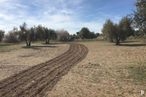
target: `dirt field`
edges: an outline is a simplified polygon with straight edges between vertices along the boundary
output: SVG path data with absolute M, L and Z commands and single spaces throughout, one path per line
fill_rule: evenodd
M 47 61 L 54 58 L 59 55 L 60 55 L 69 49 L 69 45 L 65 44 L 56 44 L 48 46 L 47 45 L 39 44 L 33 44 L 33 47 L 31 48 L 26 48 L 22 47 L 26 44 L 12 45 L 6 44 L 2 46 L 0 46 L 0 80 L 1 80 L 10 76 L 23 70 L 35 65 L 46 62 Z M 1 43 L 0 45 L 2 45 Z
M 46 95 L 45 91 L 47 91 L 47 97 L 145 97 L 146 95 L 141 96 L 141 90 L 146 92 L 146 52 L 146 45 L 139 42 L 128 42 L 119 46 L 115 46 L 112 44 L 105 42 L 99 41 L 91 42 L 79 42 L 85 45 L 89 50 L 87 57 L 81 62 L 76 65 L 70 71 L 71 64 L 67 67 L 64 65 L 68 63 L 62 63 L 56 59 L 53 60 L 57 60 L 52 64 L 51 60 L 46 66 L 46 63 L 37 66 L 16 76 L 8 78 L 0 83 L 0 97 L 14 97 L 44 97 L 41 95 Z M 46 61 L 44 60 L 39 61 L 36 57 L 30 56 L 38 61 L 35 61 L 29 60 L 27 64 L 30 66 L 19 63 L 17 64 L 17 61 L 13 61 L 13 58 L 15 59 L 15 57 L 8 58 L 15 64 L 22 66 L 16 66 L 12 64 L 8 65 L 8 69 L 6 64 L 1 66 L 6 69 L 5 75 L 11 75 L 11 68 L 13 73 L 17 72 L 34 65 L 38 63 L 33 62 L 37 62 L 40 63 Z M 79 57 L 74 56 L 75 54 L 82 56 L 81 50 L 83 53 L 84 51 L 79 48 L 75 49 L 73 53 L 68 52 L 69 55 L 65 57 L 57 57 L 62 60 L 66 60 L 69 63 L 77 63 Z M 23 54 L 23 56 L 29 57 L 30 51 L 35 52 L 41 49 L 39 48 L 28 49 L 17 49 L 13 49 L 16 47 L 12 47 L 9 52 L 4 52 L 0 53 L 1 54 L 11 53 L 10 52 L 15 56 L 12 52 L 12 50 L 18 53 L 16 53 L 19 59 L 20 55 Z M 51 58 L 50 59 L 60 54 L 60 48 L 62 48 L 62 51 L 67 51 L 68 45 L 61 44 L 59 47 L 45 48 L 41 48 L 44 52 L 43 54 L 38 54 L 44 57 L 44 53 L 46 54 L 50 49 L 52 50 L 56 49 L 56 55 L 51 55 L 55 53 L 48 53 L 48 56 L 52 56 L 47 58 Z M 29 53 L 19 53 L 18 51 L 24 50 L 28 50 Z M 77 60 L 70 61 L 72 58 Z M 10 60 L 6 63 L 12 62 Z M 26 62 L 23 60 L 20 62 Z M 62 68 L 58 68 L 59 65 Z M 66 73 L 69 71 L 68 75 Z M 7 57 L 10 57 L 8 54 Z M 6 51 L 8 50 L 2 49 Z M 57 67 L 53 66 L 56 65 Z M 24 58 L 26 57 L 21 57 Z M 69 62 L 68 60 L 69 57 Z M 0 61 L 3 62 L 5 61 Z M 5 71 L 0 71 L 3 72 Z
M 47 90 L 51 90 L 58 80 L 69 71 L 71 67 L 79 62 L 85 58 L 88 52 L 88 50 L 84 45 L 76 44 L 71 44 L 70 48 L 66 52 L 59 56 L 45 63 L 40 64 L 28 69 L 6 79 L 0 82 L 0 97 L 46 97 L 46 92 Z
M 146 46 L 142 44 L 140 46 L 140 44 L 136 42 L 126 43 L 125 45 L 119 46 L 114 46 L 114 44 L 112 44 L 105 42 L 81 42 L 88 47 L 89 51 L 89 52 L 86 58 L 80 63 L 70 70 L 70 72 L 61 79 L 53 89 L 53 90 L 48 92 L 48 97 L 146 97 L 146 95 L 141 96 L 140 92 L 141 92 L 142 89 L 146 94 Z

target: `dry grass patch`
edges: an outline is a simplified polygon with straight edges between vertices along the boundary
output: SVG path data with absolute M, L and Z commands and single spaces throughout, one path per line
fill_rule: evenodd
M 37 65 L 38 64 L 43 63 L 51 59 L 52 59 L 68 50 L 69 46 L 68 44 L 59 44 L 47 45 L 35 43 L 31 48 L 28 48 L 22 47 L 26 44 L 10 45 L 1 47 L 2 49 L 0 49 L 0 80 L 5 78 L 16 73 L 20 72 L 22 70 L 29 68 L 31 66 Z M 5 50 L 4 52 L 3 49 Z
M 146 90 L 146 83 L 141 83 L 141 81 L 138 82 L 142 84 L 137 84 L 135 83 L 135 79 L 131 76 L 137 74 L 139 75 L 143 74 L 144 75 L 139 77 L 142 78 L 146 76 L 145 73 L 145 69 L 141 72 L 137 71 L 137 69 L 129 69 L 131 66 L 136 67 L 134 66 L 139 66 L 139 62 L 140 63 L 144 64 L 146 61 L 146 47 L 144 46 L 135 46 L 137 47 L 131 46 L 115 46 L 112 44 L 105 42 L 99 41 L 101 42 L 96 41 L 98 42 L 81 42 L 88 47 L 89 51 L 89 52 L 86 58 L 80 63 L 75 66 L 67 75 L 63 77 L 61 81 L 59 81 L 52 91 L 48 92 L 48 97 L 140 97 L 140 91 L 142 90 Z

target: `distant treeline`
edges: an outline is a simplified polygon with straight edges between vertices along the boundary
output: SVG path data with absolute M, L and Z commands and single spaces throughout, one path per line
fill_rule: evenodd
M 76 34 L 70 35 L 68 31 L 64 30 L 58 30 L 56 31 L 52 29 L 48 29 L 47 27 L 44 27 L 40 25 L 29 28 L 28 28 L 26 23 L 22 23 L 24 24 L 20 25 L 19 29 L 15 27 L 10 31 L 6 34 L 5 35 L 5 31 L 1 30 L 0 31 L 0 41 L 11 43 L 21 42 L 25 41 L 26 45 L 27 46 L 31 46 L 32 41 L 43 41 L 47 44 L 51 43 L 50 42 L 50 40 L 63 41 L 72 41 L 76 39 L 93 39 L 98 37 L 100 35 L 98 34 L 93 33 L 95 32 L 90 32 L 90 30 L 89 29 L 85 27 L 83 28 L 78 32 Z
M 105 24 L 103 25 L 102 34 L 91 32 L 87 27 L 83 27 L 80 31 L 75 34 L 71 35 L 65 30 L 60 30 L 56 31 L 52 29 L 49 29 L 40 25 L 35 27 L 27 28 L 26 22 L 20 26 L 20 30 L 17 29 L 19 28 L 15 28 L 7 34 L 3 34 L 6 32 L 2 30 L 0 30 L 0 41 L 11 42 L 19 42 L 24 41 L 26 42 L 26 46 L 31 46 L 31 42 L 34 41 L 45 41 L 46 45 L 50 43 L 50 40 L 67 41 L 72 41 L 76 39 L 93 39 L 99 37 L 97 36 L 102 36 L 103 39 L 109 41 L 109 42 L 113 42 L 117 45 L 124 41 L 131 36 L 138 37 L 146 37 L 146 0 L 137 0 L 136 5 L 135 3 L 136 9 L 131 15 L 126 16 L 121 19 L 119 23 L 115 23 L 110 19 L 106 20 Z

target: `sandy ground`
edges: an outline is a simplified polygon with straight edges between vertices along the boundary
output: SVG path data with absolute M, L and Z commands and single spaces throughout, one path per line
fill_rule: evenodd
M 83 61 L 78 64 L 73 68 L 71 70 L 68 74 L 63 77 L 53 89 L 53 90 L 48 92 L 48 97 L 146 97 L 146 95 L 141 96 L 140 93 L 141 90 L 145 91 L 146 94 L 146 82 L 135 81 L 129 72 L 129 67 L 133 68 L 136 66 L 145 65 L 146 59 L 146 47 L 144 46 L 115 46 L 112 44 L 104 42 L 85 42 L 81 44 L 83 44 L 87 46 L 89 50 L 89 52 L 87 56 Z
M 29 48 L 22 48 L 23 45 L 16 45 L 8 46 L 4 48 L 5 47 L 1 48 L 4 50 L 0 52 L 0 80 L 1 80 L 10 76 L 21 71 L 30 67 L 31 66 L 33 66 L 47 61 L 54 58 L 59 55 L 60 55 L 66 51 L 68 50 L 69 46 L 70 45 L 65 44 L 61 44 L 51 45 L 51 47 L 41 44 L 34 44 L 32 45 L 37 45 L 37 47 Z

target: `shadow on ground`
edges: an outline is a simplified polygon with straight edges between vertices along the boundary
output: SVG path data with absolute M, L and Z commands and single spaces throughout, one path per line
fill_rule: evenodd
M 133 47 L 146 46 L 146 43 L 141 44 L 135 43 L 137 44 L 120 44 L 120 46 L 124 46 Z
M 22 48 L 29 49 L 34 49 L 47 48 L 54 48 L 59 46 L 54 46 L 50 45 L 52 46 L 48 45 L 50 46 L 46 45 L 44 46 L 32 46 L 28 47 L 26 46 L 22 46 Z
M 138 42 L 140 41 L 133 40 L 130 40 L 122 42 L 123 43 L 131 43 Z
M 14 44 L 8 43 L 0 43 L 0 46 L 10 46 Z
M 47 44 L 45 43 L 41 43 L 44 45 L 52 45 L 63 44 L 67 43 L 68 42 L 62 43 L 64 42 L 56 42 L 54 43 Z

